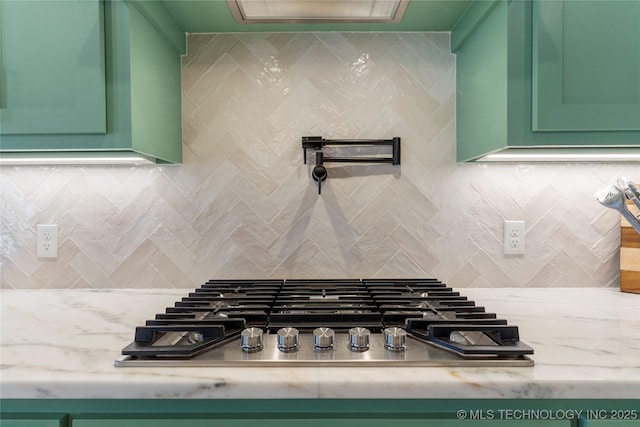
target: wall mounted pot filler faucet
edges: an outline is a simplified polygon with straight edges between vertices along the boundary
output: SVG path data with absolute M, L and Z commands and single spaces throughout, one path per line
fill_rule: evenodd
M 316 165 L 312 171 L 312 179 L 318 183 L 318 194 L 321 194 L 321 190 L 322 182 L 326 180 L 328 173 L 323 163 L 333 162 L 352 163 L 390 163 L 393 165 L 400 165 L 400 137 L 395 137 L 390 139 L 325 139 L 320 136 L 302 136 L 302 143 L 304 164 L 307 164 L 307 150 L 314 149 L 316 156 Z M 339 156 L 335 157 L 325 156 L 323 150 L 325 146 L 359 147 L 376 146 L 390 146 L 392 150 L 390 157 L 376 156 Z

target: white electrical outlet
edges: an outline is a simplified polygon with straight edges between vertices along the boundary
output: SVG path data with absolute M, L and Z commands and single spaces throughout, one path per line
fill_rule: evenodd
M 53 224 L 37 224 L 37 257 L 42 258 L 57 258 L 58 232 L 58 226 Z
M 525 254 L 525 221 L 504 221 L 504 235 L 503 239 L 504 245 L 504 255 L 519 254 Z

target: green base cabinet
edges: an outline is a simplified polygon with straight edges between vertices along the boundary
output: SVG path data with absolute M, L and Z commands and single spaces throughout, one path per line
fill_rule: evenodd
M 580 419 L 580 427 L 638 427 L 640 424 L 640 419 L 630 420 L 620 419 L 600 420 Z M 620 417 L 624 417 L 623 413 Z
M 206 427 L 293 427 L 301 426 L 312 427 L 380 427 L 397 426 L 420 427 L 640 427 L 640 400 L 620 399 L 608 400 L 481 399 L 323 399 L 195 400 L 154 399 L 150 400 L 57 400 L 53 399 L 35 400 L 5 400 L 0 401 L 2 408 L 0 427 L 34 426 L 45 427 L 171 427 L 175 426 Z M 17 424 L 22 416 L 26 424 Z M 55 418 L 50 414 L 61 414 Z M 25 420 L 24 414 L 30 414 Z M 41 420 L 49 423 L 37 423 Z
M 180 59 L 186 48 L 186 36 L 161 1 L 109 0 L 100 3 L 103 13 L 105 71 L 106 115 L 106 132 L 102 134 L 85 133 L 4 134 L 0 140 L 0 156 L 42 156 L 53 152 L 52 156 L 85 154 L 94 157 L 103 157 L 129 153 L 139 154 L 156 163 L 180 163 L 182 154 L 181 105 L 181 68 Z M 83 121 L 82 116 L 78 116 L 78 121 Z
M 484 421 L 449 420 L 421 418 L 416 419 L 404 418 L 382 418 L 378 417 L 338 418 L 327 417 L 313 418 L 263 418 L 258 420 L 254 418 L 244 419 L 194 418 L 188 418 L 182 417 L 165 417 L 161 419 L 151 418 L 116 418 L 94 419 L 73 419 L 72 427 L 174 427 L 186 424 L 190 427 L 255 427 L 259 423 L 260 427 L 328 427 L 387 427 L 392 426 L 415 427 L 506 427 L 571 427 L 571 423 L 567 421 Z
M 612 147 L 640 148 L 640 1 L 620 2 L 612 9 L 610 2 L 598 0 L 524 0 L 520 1 L 498 0 L 476 0 L 452 30 L 452 51 L 457 54 L 456 120 L 457 124 L 457 161 L 462 162 L 475 160 L 487 154 L 504 150 L 533 148 Z
M 0 427 L 68 427 L 68 418 L 66 414 L 36 414 L 28 413 L 26 414 L 18 414 L 0 415 Z

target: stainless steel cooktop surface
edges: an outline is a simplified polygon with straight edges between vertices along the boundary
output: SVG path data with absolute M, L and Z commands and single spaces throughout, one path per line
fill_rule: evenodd
M 517 326 L 511 325 L 435 279 L 348 279 L 344 280 L 210 280 L 143 325 L 136 328 L 134 341 L 122 350 L 122 356 L 115 361 L 116 367 L 139 366 L 182 366 L 195 367 L 218 366 L 507 366 L 533 366 L 532 349 L 520 340 Z

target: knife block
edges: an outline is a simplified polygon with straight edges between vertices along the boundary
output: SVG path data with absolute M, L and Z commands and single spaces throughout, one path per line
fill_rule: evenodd
M 621 218 L 621 237 L 620 260 L 620 287 L 621 291 L 626 292 L 636 293 L 640 294 L 640 234 L 636 232 L 624 218 Z M 631 201 L 628 201 L 629 209 L 632 213 L 637 213 L 637 210 Z

